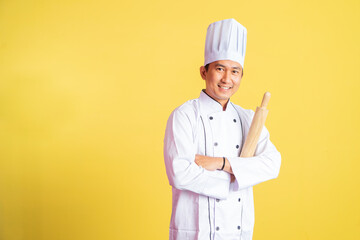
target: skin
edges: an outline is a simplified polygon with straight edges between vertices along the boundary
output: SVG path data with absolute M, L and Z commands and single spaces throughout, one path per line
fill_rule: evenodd
M 219 60 L 209 64 L 208 70 L 205 69 L 205 65 L 200 67 L 200 74 L 202 78 L 206 83 L 206 87 L 205 92 L 214 99 L 220 103 L 224 110 L 226 110 L 227 104 L 231 96 L 235 94 L 239 88 L 240 84 L 243 74 L 243 70 L 241 65 L 237 62 L 229 60 Z M 200 166 L 210 171 L 221 169 L 223 164 L 223 157 L 212 157 L 201 155 L 196 155 L 195 159 L 195 163 Z M 223 170 L 231 174 L 233 173 L 228 159 L 225 159 L 225 166 Z M 234 177 L 232 174 L 232 181 L 234 181 Z
M 240 85 L 242 77 L 242 66 L 238 63 L 234 61 L 228 60 L 221 60 L 210 63 L 207 72 L 204 65 L 200 67 L 200 74 L 203 80 L 205 80 L 206 86 L 206 93 L 221 104 L 224 110 L 226 109 L 227 103 L 231 96 L 236 93 Z

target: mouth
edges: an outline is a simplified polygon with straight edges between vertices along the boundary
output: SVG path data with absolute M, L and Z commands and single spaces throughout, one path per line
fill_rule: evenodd
M 218 85 L 218 87 L 222 89 L 227 90 L 231 89 L 233 87 L 230 87 Z

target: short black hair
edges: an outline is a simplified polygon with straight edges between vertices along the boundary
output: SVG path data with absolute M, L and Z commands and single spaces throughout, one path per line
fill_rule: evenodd
M 204 66 L 207 73 L 209 67 L 209 63 Z M 244 70 L 242 68 L 242 78 L 244 74 Z
M 207 73 L 209 66 L 209 64 L 206 64 L 205 67 Z

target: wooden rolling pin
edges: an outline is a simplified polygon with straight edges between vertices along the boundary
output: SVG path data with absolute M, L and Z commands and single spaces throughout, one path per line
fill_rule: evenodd
M 254 155 L 258 141 L 266 119 L 268 113 L 268 109 L 266 109 L 267 106 L 270 99 L 271 94 L 268 92 L 266 92 L 263 97 L 263 99 L 260 107 L 257 107 L 256 111 L 254 116 L 246 139 L 241 152 L 240 157 L 250 157 L 254 156 Z

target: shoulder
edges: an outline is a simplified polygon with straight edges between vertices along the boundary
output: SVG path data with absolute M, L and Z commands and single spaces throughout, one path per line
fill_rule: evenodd
M 191 122 L 195 121 L 197 118 L 197 117 L 199 110 L 199 99 L 194 99 L 186 101 L 184 104 L 183 104 L 174 109 L 170 115 L 169 120 L 172 121 L 176 121 L 181 120 L 179 121 L 186 120 L 186 119 Z
M 199 103 L 199 99 L 193 99 L 187 101 L 183 104 L 174 109 L 171 115 L 185 115 L 189 117 L 193 116 L 197 116 L 196 115 L 199 110 L 198 103 Z

